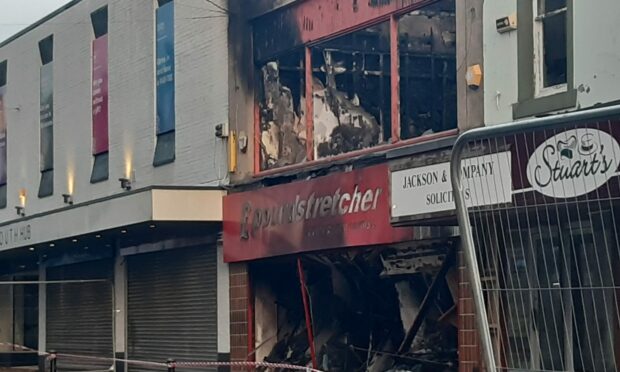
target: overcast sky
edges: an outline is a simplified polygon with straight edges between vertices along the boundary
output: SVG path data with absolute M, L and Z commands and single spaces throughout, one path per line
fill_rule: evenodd
M 0 42 L 4 40 L 57 9 L 63 5 L 69 2 L 69 0 L 0 0 Z

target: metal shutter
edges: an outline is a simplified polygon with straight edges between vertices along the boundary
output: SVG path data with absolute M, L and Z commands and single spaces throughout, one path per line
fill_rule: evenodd
M 215 361 L 217 356 L 217 261 L 216 248 L 213 246 L 176 249 L 132 256 L 128 257 L 127 289 L 128 343 L 128 359 L 159 362 L 163 362 L 170 357 L 179 360 L 204 360 Z M 142 369 L 130 364 L 129 370 L 136 371 Z
M 113 294 L 110 282 L 100 282 L 96 283 L 47 284 L 46 314 L 46 335 L 47 349 L 60 353 L 109 358 L 113 358 Z M 48 268 L 47 273 L 47 280 L 69 280 L 102 279 L 113 280 L 113 260 L 100 260 L 64 266 Z M 113 363 L 109 361 L 100 361 L 59 358 L 58 365 L 59 370 L 105 370 Z

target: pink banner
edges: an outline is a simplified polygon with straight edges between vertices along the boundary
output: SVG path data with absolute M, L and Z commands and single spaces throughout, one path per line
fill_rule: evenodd
M 108 47 L 107 34 L 94 40 L 92 46 L 92 115 L 93 155 L 107 152 L 109 143 L 108 136 Z
M 7 142 L 6 132 L 7 126 L 6 124 L 4 102 L 5 87 L 1 85 L 0 90 L 0 185 L 6 184 L 7 180 L 7 150 L 6 146 Z

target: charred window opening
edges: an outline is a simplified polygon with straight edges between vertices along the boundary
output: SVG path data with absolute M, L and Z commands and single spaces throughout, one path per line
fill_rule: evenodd
M 289 53 L 279 58 L 271 60 L 258 66 L 258 102 L 260 113 L 260 131 L 261 137 L 260 148 L 261 170 L 299 163 L 306 159 L 306 131 L 304 114 L 305 110 L 305 87 L 304 54 L 302 50 Z
M 398 351 L 408 331 L 421 311 L 422 302 L 446 256 L 447 242 L 438 242 L 410 247 L 390 247 L 306 255 L 302 258 L 311 311 L 313 331 L 319 369 L 327 371 L 456 371 L 457 329 L 455 325 L 454 307 L 457 285 L 454 274 L 439 278 L 439 285 L 420 328 L 411 345 L 402 352 Z M 254 263 L 251 269 L 255 297 L 256 337 L 256 360 L 309 365 L 311 361 L 299 281 L 295 258 L 277 258 Z
M 315 158 L 330 156 L 375 146 L 388 140 L 391 132 L 390 55 L 389 32 L 389 23 L 385 22 L 359 31 L 353 32 L 313 47 L 312 55 L 314 128 Z
M 259 171 L 350 153 L 387 143 L 457 128 L 456 89 L 456 39 L 455 0 L 441 0 L 415 11 L 395 17 L 397 28 L 391 21 L 368 20 L 363 27 L 337 36 L 323 35 L 311 38 L 325 40 L 301 46 L 295 31 L 298 20 L 287 13 L 278 13 L 272 17 L 267 16 L 254 26 L 256 69 L 256 98 L 259 114 L 256 124 L 260 139 Z M 272 36 L 265 34 L 270 22 L 276 24 L 278 30 L 291 28 L 291 34 Z M 281 53 L 287 45 L 296 45 L 298 50 Z M 312 107 L 312 117 L 305 118 L 306 106 Z M 306 93 L 312 92 L 312 101 L 305 103 Z M 398 110 L 398 119 L 392 116 Z M 313 138 L 305 138 L 310 132 Z
M 401 138 L 407 139 L 457 128 L 456 91 L 456 72 L 455 53 L 456 33 L 454 1 L 444 1 L 435 5 L 408 14 L 399 19 L 398 27 L 400 90 L 400 104 Z

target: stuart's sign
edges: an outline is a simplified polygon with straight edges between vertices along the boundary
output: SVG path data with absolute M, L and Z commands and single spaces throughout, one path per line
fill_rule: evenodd
M 527 178 L 533 189 L 547 196 L 558 198 L 570 198 L 586 194 L 599 188 L 615 175 L 620 157 L 620 147 L 617 142 L 610 134 L 594 128 L 579 128 L 562 132 L 548 139 L 538 146 L 529 159 L 527 166 Z
M 224 198 L 224 250 L 226 262 L 239 261 L 306 251 L 392 243 L 412 239 L 412 229 L 391 227 L 389 221 L 388 169 L 386 164 L 343 173 L 335 174 L 307 181 L 285 184 L 249 192 L 230 194 Z

